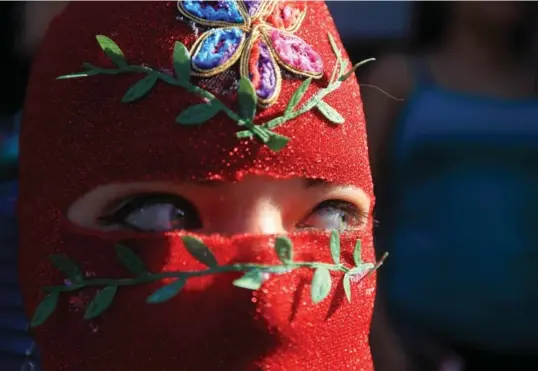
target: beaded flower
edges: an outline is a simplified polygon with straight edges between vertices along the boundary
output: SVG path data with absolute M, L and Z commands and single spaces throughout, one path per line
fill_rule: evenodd
M 183 17 L 200 25 L 212 28 L 199 36 L 190 51 L 193 74 L 203 77 L 214 76 L 228 69 L 240 59 L 240 74 L 251 81 L 258 97 L 258 104 L 264 108 L 272 104 L 278 99 L 281 87 L 281 67 L 297 76 L 319 78 L 323 76 L 323 62 L 319 54 L 308 44 L 294 33 L 300 26 L 305 16 L 307 7 L 305 2 L 297 2 L 253 0 L 234 1 L 228 0 L 211 1 L 189 0 L 179 0 L 178 8 Z

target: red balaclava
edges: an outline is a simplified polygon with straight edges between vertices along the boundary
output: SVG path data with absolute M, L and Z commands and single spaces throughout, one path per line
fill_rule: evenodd
M 295 176 L 360 187 L 373 199 L 360 90 L 325 2 L 212 1 L 156 2 L 73 2 L 53 21 L 37 56 L 28 89 L 21 136 L 20 195 L 20 273 L 26 308 L 32 319 L 44 371 L 373 371 L 368 338 L 375 292 L 375 274 L 369 274 L 374 257 L 370 227 L 340 234 L 328 232 L 294 232 L 284 236 L 244 235 L 222 236 L 178 232 L 168 233 L 100 232 L 73 225 L 66 216 L 73 202 L 99 185 L 138 181 L 240 181 L 247 173 L 282 178 Z

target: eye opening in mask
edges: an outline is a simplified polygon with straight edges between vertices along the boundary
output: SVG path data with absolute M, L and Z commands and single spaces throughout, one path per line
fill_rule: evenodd
M 122 200 L 113 207 L 114 211 L 110 212 L 103 216 L 98 217 L 99 224 L 104 227 L 109 227 L 118 226 L 140 232 L 165 232 L 173 230 L 186 230 L 193 231 L 202 228 L 202 223 L 195 206 L 185 198 L 177 195 L 166 193 L 144 193 L 131 196 Z M 141 224 L 145 224 L 156 223 L 162 222 L 164 225 L 145 226 Z
M 99 225 L 107 228 L 114 227 L 124 228 L 139 232 L 167 232 L 175 230 L 182 230 L 195 231 L 203 228 L 203 223 L 195 206 L 185 198 L 174 194 L 166 193 L 144 193 L 136 195 L 132 195 L 116 203 L 111 207 L 112 211 L 103 216 L 98 217 Z M 319 203 L 295 225 L 296 229 L 303 230 L 307 229 L 326 230 L 359 230 L 366 224 L 369 214 L 353 203 L 339 199 L 329 199 Z
M 339 199 L 328 199 L 317 204 L 308 215 L 297 224 L 297 229 L 316 229 L 337 230 L 341 231 L 350 230 L 357 230 L 362 228 L 366 225 L 368 218 L 368 212 L 351 202 Z M 324 224 L 323 226 L 315 224 Z

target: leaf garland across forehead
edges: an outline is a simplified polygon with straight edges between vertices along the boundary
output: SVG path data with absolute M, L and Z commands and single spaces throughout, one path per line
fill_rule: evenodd
M 132 103 L 148 95 L 159 82 L 182 88 L 204 100 L 204 103 L 196 104 L 185 109 L 176 117 L 176 122 L 181 125 L 202 125 L 219 114 L 224 114 L 238 125 L 240 129 L 237 133 L 237 139 L 256 138 L 276 152 L 283 150 L 290 139 L 275 132 L 275 128 L 289 122 L 313 109 L 317 109 L 330 123 L 341 124 L 345 122 L 343 116 L 334 108 L 323 101 L 324 97 L 338 89 L 345 80 L 350 77 L 359 66 L 374 59 L 366 60 L 355 65 L 346 72 L 347 60 L 342 58 L 342 52 L 337 46 L 333 36 L 328 33 L 330 42 L 337 60 L 328 85 L 317 92 L 301 104 L 311 84 L 312 78 L 305 80 L 292 95 L 285 110 L 282 115 L 278 116 L 263 124 L 255 124 L 258 102 L 256 91 L 249 79 L 243 76 L 240 80 L 238 89 L 239 113 L 228 107 L 213 94 L 191 82 L 193 72 L 191 66 L 191 57 L 186 46 L 179 42 L 175 43 L 173 54 L 173 63 L 175 76 L 143 65 L 132 65 L 128 64 L 121 49 L 113 40 L 106 36 L 98 35 L 97 40 L 104 53 L 110 58 L 117 68 L 101 68 L 88 63 L 83 63 L 84 71 L 61 76 L 57 79 L 83 78 L 98 75 L 112 75 L 137 73 L 146 75 L 129 88 L 121 99 L 122 103 Z
M 172 281 L 153 292 L 145 301 L 149 304 L 158 304 L 167 302 L 179 294 L 188 281 L 200 277 L 231 273 L 243 273 L 243 275 L 233 281 L 233 285 L 239 288 L 254 290 L 260 289 L 265 281 L 275 274 L 283 275 L 299 269 L 308 269 L 314 272 L 311 284 L 311 298 L 315 305 L 329 297 L 333 284 L 331 273 L 344 273 L 342 283 L 347 299 L 351 302 L 351 279 L 357 282 L 376 270 L 381 266 L 387 255 L 386 253 L 377 264 L 365 263 L 357 256 L 360 251 L 360 243 L 355 249 L 355 267 L 348 267 L 340 261 L 340 235 L 334 230 L 331 234 L 329 248 L 334 264 L 311 261 L 295 261 L 293 255 L 293 244 L 289 238 L 282 236 L 275 238 L 275 253 L 282 264 L 273 265 L 249 263 L 240 263 L 225 265 L 219 265 L 210 248 L 197 238 L 190 236 L 182 237 L 185 248 L 192 257 L 204 265 L 204 269 L 196 271 L 150 272 L 133 250 L 124 245 L 116 245 L 116 254 L 119 264 L 127 268 L 133 275 L 126 278 L 109 278 L 80 277 L 76 283 L 48 287 L 42 288 L 47 294 L 35 310 L 31 323 L 32 328 L 44 323 L 55 311 L 61 293 L 75 292 L 90 287 L 103 287 L 93 298 L 85 311 L 84 318 L 89 320 L 100 316 L 113 304 L 118 290 L 125 286 L 134 286 L 159 281 L 172 279 Z M 54 266 L 68 278 L 72 277 L 74 272 L 79 272 L 78 265 L 68 258 L 55 256 L 51 260 Z

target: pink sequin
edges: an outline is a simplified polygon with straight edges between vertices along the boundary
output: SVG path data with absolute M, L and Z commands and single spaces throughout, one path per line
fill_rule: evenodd
M 270 35 L 275 50 L 282 62 L 283 62 L 292 68 L 301 72 L 316 73 L 321 73 L 323 70 L 323 62 L 319 54 L 308 44 L 301 39 L 293 35 L 276 30 L 273 30 Z

